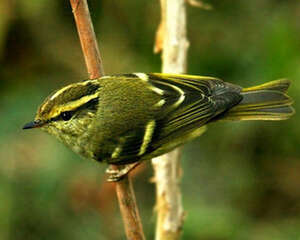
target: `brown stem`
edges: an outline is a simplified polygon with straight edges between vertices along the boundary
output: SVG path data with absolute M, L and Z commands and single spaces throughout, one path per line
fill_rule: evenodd
M 86 65 L 90 79 L 98 78 L 104 75 L 104 71 L 103 69 L 101 57 L 98 47 L 97 41 L 94 30 L 89 11 L 87 1 L 85 0 L 70 0 L 71 5 L 77 28 L 79 36 L 84 57 Z
M 81 44 L 82 49 L 90 79 L 98 78 L 104 75 L 101 57 L 98 47 L 97 42 L 90 15 L 87 2 L 86 0 L 70 0 L 71 5 L 75 20 Z M 131 179 L 126 175 L 122 180 L 116 183 L 116 190 L 123 219 L 126 234 L 128 239 L 133 240 L 143 240 L 145 239 L 139 214 L 136 202 L 134 191 L 132 185 Z
M 123 217 L 127 239 L 134 240 L 144 240 L 145 238 L 143 231 L 142 225 L 137 207 L 136 201 L 135 197 L 131 180 L 127 175 L 124 179 L 116 183 L 117 194 L 120 207 Z

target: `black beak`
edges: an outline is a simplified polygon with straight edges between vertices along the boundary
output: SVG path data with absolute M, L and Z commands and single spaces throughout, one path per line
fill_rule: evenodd
M 42 121 L 40 121 L 36 120 L 38 121 L 33 121 L 28 123 L 24 125 L 22 129 L 28 129 L 41 127 L 43 125 Z

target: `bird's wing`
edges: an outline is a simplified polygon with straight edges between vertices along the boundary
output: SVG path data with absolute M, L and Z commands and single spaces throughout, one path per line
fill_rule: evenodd
M 154 74 L 150 75 L 150 83 L 155 87 L 163 90 L 162 98 L 165 99 L 165 106 L 161 106 L 161 110 L 165 116 L 160 120 L 161 129 L 160 130 L 160 137 L 164 137 L 190 125 L 197 122 L 198 127 L 216 114 L 216 104 L 212 96 L 213 89 L 216 84 L 223 81 L 215 79 L 204 77 L 193 78 L 192 76 L 184 75 Z
M 163 147 L 173 141 L 177 141 L 174 146 L 180 144 L 180 137 L 183 137 L 183 141 L 186 142 L 185 136 L 201 127 L 211 119 L 235 105 L 242 99 L 235 86 L 226 84 L 221 80 L 215 78 L 185 75 L 169 74 L 147 74 L 141 75 L 136 75 L 149 83 L 149 89 L 160 95 L 160 99 L 154 107 L 157 108 L 157 114 L 155 119 L 150 120 L 143 126 L 137 129 L 133 129 L 120 137 L 118 146 L 115 150 L 115 159 L 121 163 L 125 162 L 133 162 L 145 155 Z

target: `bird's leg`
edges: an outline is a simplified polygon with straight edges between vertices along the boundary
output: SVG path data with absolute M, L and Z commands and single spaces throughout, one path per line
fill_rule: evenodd
M 136 163 L 127 164 L 122 166 L 122 168 L 114 169 L 111 164 L 106 170 L 106 172 L 108 175 L 107 181 L 110 182 L 114 182 L 119 181 L 132 170 L 138 165 L 141 163 L 139 162 L 134 162 Z

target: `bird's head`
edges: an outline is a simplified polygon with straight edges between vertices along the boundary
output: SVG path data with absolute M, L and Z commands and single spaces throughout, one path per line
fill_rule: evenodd
M 57 137 L 63 141 L 67 141 L 67 144 L 70 145 L 68 142 L 71 142 L 72 138 L 76 138 L 86 132 L 97 111 L 99 100 L 99 90 L 100 86 L 98 80 L 86 80 L 86 81 L 68 85 L 56 91 L 46 98 L 40 107 L 39 107 L 36 115 L 34 121 L 28 123 L 24 125 L 23 129 L 39 128 Z

